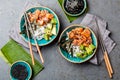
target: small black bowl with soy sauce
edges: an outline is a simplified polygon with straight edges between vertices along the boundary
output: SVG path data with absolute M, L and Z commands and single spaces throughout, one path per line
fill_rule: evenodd
M 62 6 L 64 11 L 66 11 L 64 12 L 70 16 L 78 16 L 84 13 L 87 7 L 87 4 L 86 0 L 63 0 Z

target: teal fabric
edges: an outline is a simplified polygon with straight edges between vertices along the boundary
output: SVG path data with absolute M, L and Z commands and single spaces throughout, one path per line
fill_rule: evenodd
M 34 77 L 41 71 L 44 69 L 43 65 L 41 64 L 35 59 L 35 65 L 32 65 L 31 57 L 30 54 L 29 54 L 17 43 L 13 40 L 12 39 L 9 41 L 8 42 L 5 46 L 3 46 L 0 52 L 0 54 L 5 61 L 9 64 L 10 64 L 10 65 L 19 60 L 25 61 L 30 64 L 30 65 L 32 69 L 33 74 L 31 75 Z

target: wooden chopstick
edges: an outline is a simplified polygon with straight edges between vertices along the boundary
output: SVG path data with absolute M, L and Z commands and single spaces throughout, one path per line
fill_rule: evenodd
M 104 54 L 106 57 L 107 61 L 110 68 L 111 73 L 113 74 L 113 70 L 111 65 L 109 59 L 107 51 L 106 50 Z
M 108 58 L 107 60 L 107 52 L 108 51 L 104 50 L 103 45 L 100 38 L 99 38 L 101 45 L 100 43 L 103 53 L 103 55 L 106 66 L 109 74 L 109 77 L 112 78 L 112 70 L 110 70 L 111 65 L 109 65 L 110 63 Z
M 107 51 L 103 43 L 103 41 L 99 35 L 100 38 L 99 38 L 101 45 L 102 50 L 104 54 L 103 53 L 104 57 L 105 61 L 106 59 L 106 65 L 108 65 L 108 68 L 110 69 L 108 69 L 111 74 L 113 74 L 113 69 L 112 68 L 109 60 Z M 112 78 L 111 75 L 110 78 Z
M 99 25 L 98 27 L 97 20 L 94 21 L 96 21 L 97 29 L 99 37 L 99 40 L 101 44 L 100 44 L 102 49 L 105 62 L 107 68 L 110 78 L 112 78 L 113 71 L 112 67 L 110 63 L 110 60 L 109 60 L 107 51 L 102 38 L 101 36 L 102 36 L 100 32 Z
M 30 52 L 32 60 L 32 64 L 34 65 L 35 64 L 34 60 L 34 56 L 32 50 L 32 46 L 30 42 L 29 41 Z
M 34 59 L 33 51 L 32 50 L 32 46 L 30 42 L 30 37 L 29 35 L 27 23 L 25 13 L 24 15 L 25 23 L 27 35 L 28 36 L 28 40 L 29 42 L 28 42 L 30 50 L 30 52 L 32 60 L 32 64 L 34 65 L 35 64 Z
M 104 56 L 104 60 L 109 74 L 110 79 L 111 77 L 112 79 L 112 74 L 111 74 L 109 66 L 107 62 L 106 56 L 104 54 L 103 58 Z
M 41 60 L 42 62 L 43 64 L 44 62 L 42 55 L 42 54 L 38 45 L 37 43 L 36 45 L 37 49 Z
M 35 42 L 36 47 L 38 51 L 40 58 L 42 62 L 43 64 L 44 62 L 44 58 L 43 60 L 42 54 L 39 47 L 37 42 L 36 37 L 33 37 Z M 34 33 L 34 32 L 31 26 L 27 13 L 25 13 L 26 15 L 27 21 L 29 25 L 32 32 L 33 35 Z

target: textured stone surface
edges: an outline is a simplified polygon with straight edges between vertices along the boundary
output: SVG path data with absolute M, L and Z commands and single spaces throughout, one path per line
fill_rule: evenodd
M 62 58 L 60 54 L 58 53 L 57 48 L 55 42 L 57 42 L 57 38 L 52 44 L 41 48 L 42 53 L 45 60 L 44 67 L 45 65 L 45 69 L 32 80 L 109 80 L 109 78 L 104 61 L 100 66 L 96 66 L 91 64 L 83 63 L 85 64 L 73 64 L 69 62 Z M 108 29 L 113 33 L 109 36 L 111 36 L 113 40 L 115 40 L 117 44 L 113 51 L 111 53 L 110 57 L 114 71 L 115 72 L 113 80 L 120 80 L 120 67 L 119 69 L 120 63 L 120 51 L 119 53 L 120 47 L 120 0 L 88 0 L 89 11 L 88 12 L 96 15 L 99 16 L 108 22 Z M 14 26 L 15 22 L 19 19 L 21 12 L 21 10 L 23 10 L 22 6 L 24 6 L 26 2 L 30 1 L 34 2 L 36 0 L 0 0 L 0 48 L 9 40 L 8 33 L 9 29 Z M 67 26 L 71 24 L 78 23 L 80 23 L 84 15 L 83 15 L 78 19 L 71 23 L 68 22 L 63 13 L 61 8 L 60 7 L 57 2 L 57 0 L 38 0 L 38 3 L 39 1 L 41 5 L 46 6 L 52 9 L 58 16 L 60 20 L 61 26 L 60 26 L 62 31 L 66 26 Z M 9 75 L 9 71 L 10 67 L 0 58 L 0 80 L 7 80 L 10 78 Z M 35 54 L 37 59 L 39 60 L 39 56 L 36 55 L 38 54 Z

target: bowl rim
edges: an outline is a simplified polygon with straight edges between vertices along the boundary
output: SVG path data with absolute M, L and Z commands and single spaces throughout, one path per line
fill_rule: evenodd
M 59 33 L 60 27 L 60 22 L 58 17 L 56 13 L 50 8 L 43 6 L 33 6 L 35 7 L 31 7 L 25 10 L 26 11 L 27 11 L 34 8 L 45 8 L 51 11 L 54 15 L 54 17 L 55 15 L 58 22 L 58 28 L 57 35 L 54 36 L 56 37 L 52 38 L 54 39 L 45 44 L 42 43 L 41 45 L 39 44 L 37 45 L 41 46 L 45 46 L 53 42 L 57 37 Z M 23 15 L 22 13 L 19 24 L 19 33 L 21 31 L 20 26 L 21 26 L 21 22 Z M 21 34 L 19 34 L 22 38 L 24 41 L 28 42 L 30 41 L 26 40 Z M 36 44 L 30 42 L 33 46 L 36 46 Z
M 89 28 L 89 29 L 93 34 L 95 36 L 96 42 L 96 48 L 93 53 L 94 53 L 90 58 L 81 62 L 76 62 L 69 59 L 65 57 L 62 53 L 60 49 L 60 47 L 58 44 L 57 48 L 58 46 L 58 51 L 61 55 L 63 58 L 72 63 L 77 63 L 77 64 L 86 62 L 92 58 L 93 56 L 94 58 L 94 54 L 95 55 L 98 48 L 98 40 L 94 32 L 93 33 L 93 29 L 92 31 L 88 26 L 87 28 Z M 73 24 L 69 26 L 64 29 L 61 34 L 58 41 L 59 42 L 64 32 L 68 29 L 75 26 L 79 26 L 77 27 L 82 26 L 84 29 L 85 27 L 86 26 L 79 24 Z
M 30 75 L 28 79 L 29 80 L 30 80 L 30 79 L 32 76 L 32 69 L 30 65 L 30 64 L 25 61 L 21 60 L 17 60 L 19 61 L 15 61 L 15 62 L 11 64 L 11 66 L 9 70 L 10 75 L 10 79 L 12 80 L 11 69 L 13 65 L 19 62 L 22 62 L 28 65 L 30 69 Z
M 63 0 L 62 5 L 62 9 L 63 7 L 64 12 L 70 16 L 78 16 L 82 14 L 83 14 L 87 7 L 87 1 L 86 0 L 82 0 L 84 1 L 84 7 L 82 11 L 80 13 L 76 14 L 72 14 L 66 11 L 64 7 L 65 1 Z

